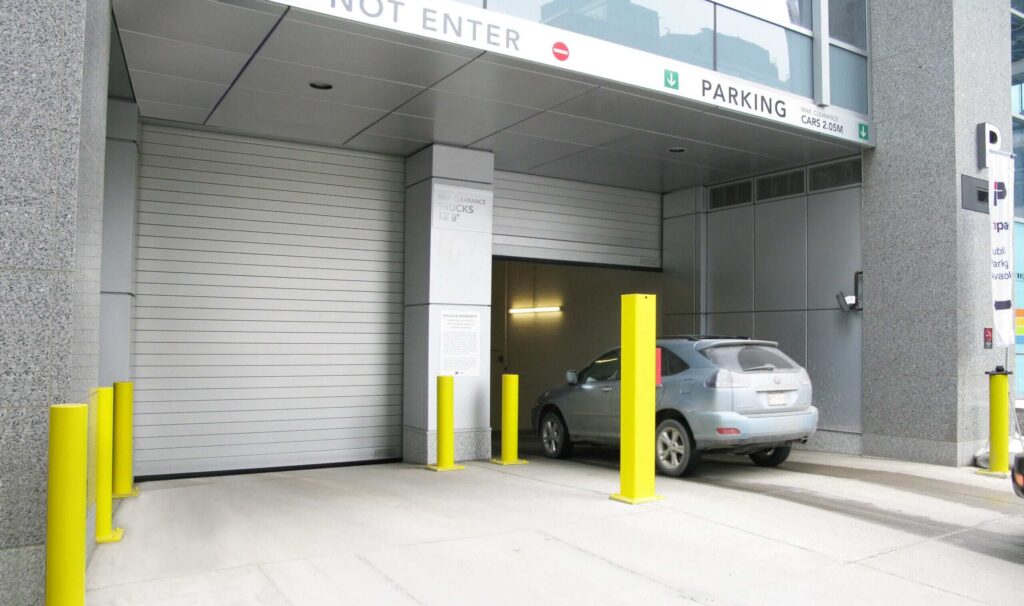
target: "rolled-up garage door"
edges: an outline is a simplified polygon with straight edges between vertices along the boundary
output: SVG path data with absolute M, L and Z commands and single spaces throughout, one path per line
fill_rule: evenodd
M 134 355 L 136 383 L 136 474 L 143 475 L 194 473 L 386 459 L 401 456 L 403 232 L 404 162 L 398 158 L 147 124 L 144 131 L 138 213 Z
M 660 194 L 531 175 L 495 171 L 494 227 L 494 256 L 522 259 L 568 262 L 640 268 L 660 268 L 662 261 L 661 222 L 662 210 Z

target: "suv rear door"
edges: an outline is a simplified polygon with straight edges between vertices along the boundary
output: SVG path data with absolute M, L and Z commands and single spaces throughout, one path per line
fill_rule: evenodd
M 700 352 L 714 363 L 719 370 L 736 373 L 740 384 L 747 387 L 738 387 L 732 390 L 734 411 L 746 415 L 790 413 L 805 410 L 811 405 L 811 385 L 805 370 L 776 347 L 774 343 L 753 341 L 743 342 L 727 341 L 708 345 L 700 348 Z

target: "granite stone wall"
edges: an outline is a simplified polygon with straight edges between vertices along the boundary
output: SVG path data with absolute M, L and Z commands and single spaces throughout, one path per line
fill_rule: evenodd
M 987 216 L 961 209 L 960 176 L 987 177 L 976 165 L 975 134 L 978 122 L 992 122 L 1002 129 L 1008 150 L 1011 135 L 1009 94 L 1000 83 L 1010 83 L 1009 2 L 989 0 L 902 0 L 870 3 L 873 114 L 877 148 L 864 154 L 863 239 L 865 281 L 863 446 L 865 454 L 951 465 L 966 464 L 986 436 L 987 394 L 984 371 L 1001 362 L 1002 354 L 982 349 L 982 328 L 992 324 L 988 303 Z
M 0 604 L 36 605 L 43 602 L 48 407 L 50 403 L 84 401 L 97 380 L 99 272 L 110 11 L 109 0 L 0 0 L 0 331 Z

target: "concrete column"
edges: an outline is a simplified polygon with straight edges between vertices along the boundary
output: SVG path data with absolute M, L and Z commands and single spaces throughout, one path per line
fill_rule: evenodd
M 23 605 L 43 603 L 48 413 L 50 403 L 84 401 L 98 380 L 99 277 L 110 16 L 109 0 L 40 0 L 0 3 L 0 175 L 0 596 L 0 602 Z
M 99 362 L 99 380 L 101 385 L 110 385 L 115 382 L 132 380 L 131 369 L 131 333 L 134 309 L 134 284 L 133 273 L 135 220 L 139 147 L 140 118 L 136 104 L 126 101 L 110 100 L 108 108 L 102 250 Z
M 982 329 L 990 324 L 987 215 L 961 209 L 960 176 L 987 177 L 977 167 L 975 153 L 976 124 L 987 121 L 1001 127 L 1008 150 L 1010 139 L 1010 52 L 1008 3 L 983 0 L 938 0 L 930 2 L 870 2 L 873 117 L 877 148 L 864 154 L 863 241 L 865 278 L 863 442 L 865 454 L 950 465 L 967 464 L 986 438 L 987 393 L 984 372 L 1003 361 L 1003 353 L 983 350 Z
M 405 313 L 403 459 L 416 463 L 436 462 L 436 377 L 440 374 L 455 374 L 455 443 L 457 460 L 488 459 L 491 452 L 490 401 L 490 342 L 493 182 L 493 157 L 492 153 L 435 145 L 408 158 L 406 166 Z

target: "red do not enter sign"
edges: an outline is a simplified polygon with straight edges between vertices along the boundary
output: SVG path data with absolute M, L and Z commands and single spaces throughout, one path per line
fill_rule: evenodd
M 553 46 L 552 51 L 555 58 L 560 61 L 564 61 L 568 60 L 570 56 L 570 52 L 568 46 L 563 42 L 556 42 Z

